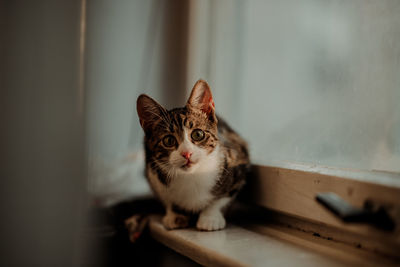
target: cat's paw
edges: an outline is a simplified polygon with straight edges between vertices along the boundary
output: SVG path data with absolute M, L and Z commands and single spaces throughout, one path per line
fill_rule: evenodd
M 214 213 L 216 214 L 208 215 L 200 215 L 196 225 L 197 229 L 207 231 L 212 231 L 219 230 L 225 228 L 226 224 L 226 222 L 224 216 L 220 213 Z
M 189 224 L 189 219 L 188 217 L 183 215 L 175 214 L 170 213 L 170 214 L 165 215 L 162 220 L 163 225 L 168 229 L 172 230 L 173 229 L 184 228 L 188 226 Z

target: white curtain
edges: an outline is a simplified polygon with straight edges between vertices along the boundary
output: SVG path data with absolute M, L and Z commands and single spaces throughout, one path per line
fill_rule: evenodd
M 187 6 L 186 1 L 153 0 L 149 1 L 131 0 L 110 1 L 106 0 L 88 0 L 87 5 L 85 86 L 87 90 L 87 125 L 89 168 L 89 190 L 96 204 L 111 205 L 123 200 L 149 194 L 149 188 L 144 177 L 143 132 L 139 124 L 136 109 L 136 98 L 143 93 L 148 94 L 168 108 L 184 104 L 185 95 L 186 45 Z

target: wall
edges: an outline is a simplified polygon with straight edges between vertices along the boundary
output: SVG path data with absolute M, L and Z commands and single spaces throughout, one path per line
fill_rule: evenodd
M 0 1 L 1 40 L 0 61 L 0 117 L 1 121 L 0 142 L 0 209 L 1 217 L 0 266 L 73 266 L 78 264 L 82 243 L 79 237 L 79 228 L 84 220 L 83 211 L 87 182 L 86 178 L 84 126 L 84 115 L 82 111 L 79 64 L 81 1 L 48 1 L 44 0 L 24 1 Z

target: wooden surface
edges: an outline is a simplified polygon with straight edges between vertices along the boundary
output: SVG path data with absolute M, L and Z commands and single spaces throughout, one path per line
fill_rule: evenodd
M 315 199 L 316 194 L 320 192 L 334 192 L 352 205 L 362 207 L 365 201 L 369 200 L 385 206 L 398 225 L 400 221 L 400 178 L 398 174 L 375 173 L 368 173 L 336 170 L 332 169 L 324 170 L 320 168 L 310 168 L 303 170 L 294 167 L 289 168 L 261 166 L 256 166 L 254 170 L 254 176 L 249 179 L 247 190 L 244 198 L 248 201 L 275 211 L 311 221 L 321 225 L 320 229 L 327 229 L 332 228 L 343 230 L 343 234 L 334 237 L 341 241 L 352 242 L 348 238 L 357 237 L 353 242 L 357 242 L 372 251 L 376 250 L 385 254 L 397 255 L 400 250 L 400 226 L 392 232 L 387 232 L 366 224 L 346 224 L 321 205 Z M 372 178 L 375 174 L 378 183 L 374 183 Z M 338 177 L 346 174 L 352 177 Z M 353 232 L 354 236 L 345 234 Z
M 393 254 L 384 254 L 376 249 L 369 247 L 376 245 L 367 237 L 361 236 L 350 233 L 343 230 L 304 220 L 260 207 L 248 206 L 241 203 L 235 203 L 231 209 L 229 221 L 233 221 L 236 225 L 260 234 L 273 236 L 278 238 L 325 255 L 341 259 L 351 266 L 362 266 L 366 265 L 379 266 L 400 266 L 400 256 L 395 253 L 397 251 L 395 247 L 391 247 Z
M 167 246 L 201 264 L 207 266 L 345 266 L 350 261 L 344 261 L 342 257 L 331 257 L 308 248 L 299 246 L 274 236 L 268 233 L 261 234 L 229 223 L 226 229 L 220 231 L 208 232 L 203 232 L 193 229 L 166 230 L 160 222 L 160 217 L 155 216 L 151 218 L 149 226 L 152 237 Z
M 352 205 L 361 207 L 367 199 L 384 206 L 398 225 L 400 216 L 400 175 L 393 173 L 358 172 L 328 168 L 314 167 L 305 168 L 301 166 L 286 168 L 281 166 L 277 167 L 256 166 L 254 176 L 249 179 L 247 188 L 241 198 L 252 204 L 256 204 L 262 208 L 252 205 L 237 209 L 237 204 L 231 208 L 232 221 L 236 224 L 229 224 L 223 231 L 209 232 L 201 232 L 194 229 L 186 229 L 167 231 L 160 222 L 160 217 L 152 217 L 150 225 L 151 235 L 158 241 L 202 265 L 211 266 L 386 266 L 400 264 L 400 244 L 399 227 L 390 233 L 365 224 L 345 224 L 315 200 L 316 194 L 320 192 L 334 192 Z

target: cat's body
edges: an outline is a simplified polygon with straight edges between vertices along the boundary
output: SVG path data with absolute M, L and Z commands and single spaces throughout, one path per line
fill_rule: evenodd
M 245 176 L 249 166 L 249 158 L 246 142 L 237 134 L 222 120 L 216 117 L 211 92 L 206 82 L 200 80 L 196 83 L 186 106 L 168 111 L 163 108 L 156 102 L 147 96 L 143 95 L 138 98 L 138 112 L 142 126 L 145 132 L 146 170 L 146 175 L 153 190 L 166 207 L 166 214 L 163 219 L 164 225 L 170 229 L 185 227 L 188 225 L 190 214 L 198 214 L 196 227 L 201 230 L 217 230 L 225 227 L 225 220 L 223 214 L 223 210 L 232 200 L 245 183 Z

